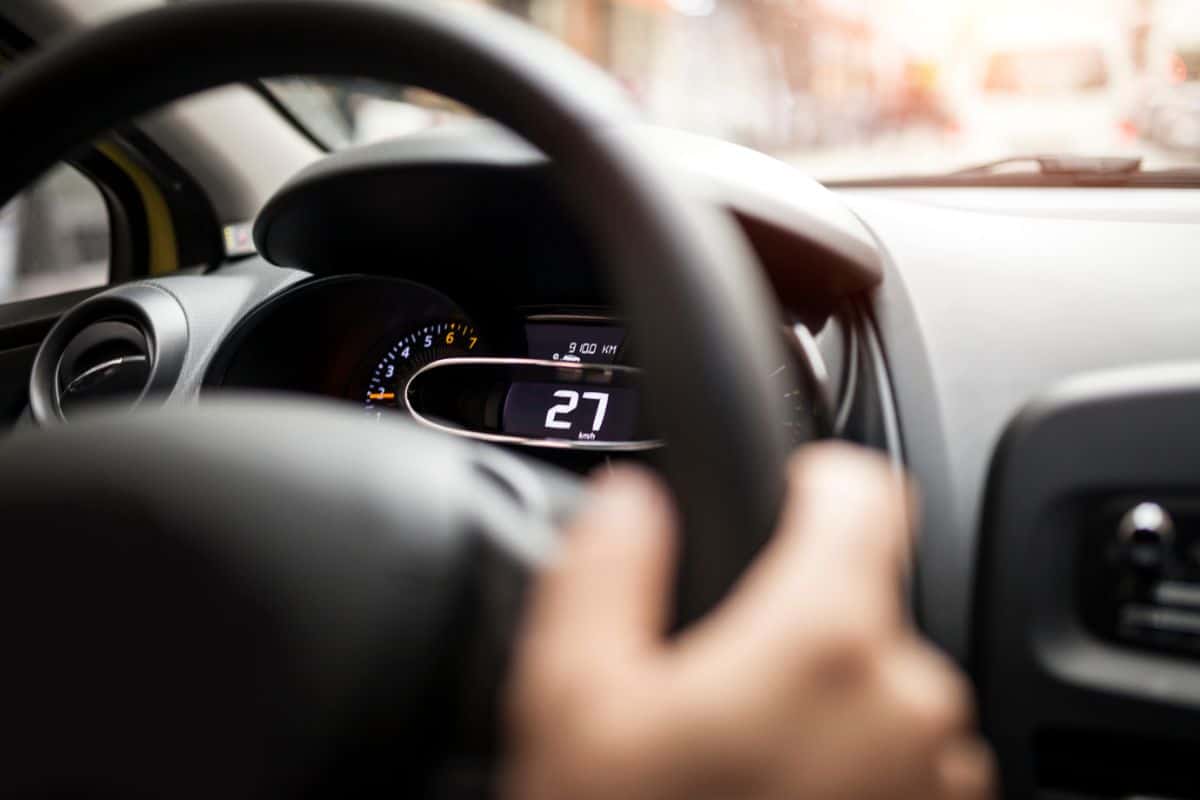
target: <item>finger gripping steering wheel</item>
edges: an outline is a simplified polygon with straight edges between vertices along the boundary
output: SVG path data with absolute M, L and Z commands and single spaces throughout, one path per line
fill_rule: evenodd
M 5 725 L 23 733 L 0 779 L 0 795 L 40 791 L 122 793 L 132 796 L 256 797 L 334 793 L 386 779 L 398 790 L 420 784 L 448 749 L 467 747 L 464 731 L 495 698 L 497 665 L 487 657 L 508 635 L 523 571 L 545 554 L 551 503 L 513 497 L 514 474 L 553 484 L 545 470 L 476 444 L 442 438 L 402 423 L 366 427 L 341 407 L 293 401 L 264 404 L 241 400 L 88 421 L 15 437 L 0 448 L 7 552 L 0 562 L 0 615 L 8 650 L 0 680 L 22 689 Z M 57 42 L 14 67 L 0 82 L 0 201 L 7 200 L 80 143 L 171 100 L 235 81 L 290 74 L 352 76 L 423 87 L 452 97 L 499 121 L 546 152 L 605 265 L 646 369 L 649 411 L 667 442 L 663 468 L 685 520 L 678 606 L 684 620 L 704 612 L 727 590 L 773 528 L 783 490 L 782 410 L 766 376 L 783 360 L 773 303 L 748 247 L 726 215 L 685 198 L 622 133 L 633 116 L 609 79 L 556 43 L 486 9 L 355 0 L 222 0 L 157 8 Z M 354 466 L 365 460 L 390 466 L 366 476 Z

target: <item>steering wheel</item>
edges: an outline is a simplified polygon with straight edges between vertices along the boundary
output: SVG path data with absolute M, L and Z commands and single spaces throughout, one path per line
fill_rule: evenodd
M 496 701 L 525 579 L 553 553 L 554 531 L 576 496 L 573 482 L 547 468 L 478 444 L 438 436 L 400 420 L 364 427 L 357 413 L 332 403 L 227 399 L 88 420 L 12 436 L 0 449 L 5 551 L 0 560 L 0 630 L 4 631 L 5 726 L 11 734 L 0 783 L 3 796 L 83 794 L 224 798 L 337 794 L 386 782 L 396 791 L 423 790 L 447 758 L 487 756 L 496 744 Z M 678 595 L 679 620 L 693 619 L 721 598 L 776 523 L 783 490 L 782 410 L 767 381 L 770 368 L 782 362 L 774 305 L 745 242 L 727 217 L 686 197 L 622 135 L 634 116 L 608 78 L 555 42 L 486 9 L 348 0 L 220 0 L 156 8 L 57 42 L 18 65 L 0 80 L 0 200 L 7 200 L 77 145 L 140 113 L 200 90 L 263 76 L 306 74 L 362 77 L 428 88 L 457 99 L 501 122 L 546 152 L 599 253 L 641 349 L 650 413 L 665 440 L 664 473 L 681 509 L 685 529 Z

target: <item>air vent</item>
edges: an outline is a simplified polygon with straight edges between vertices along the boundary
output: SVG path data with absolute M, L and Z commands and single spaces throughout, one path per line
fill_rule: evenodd
M 89 325 L 70 341 L 59 360 L 57 380 L 58 404 L 63 417 L 68 418 L 98 403 L 116 404 L 120 402 L 135 403 L 147 386 L 152 366 L 148 342 L 139 328 L 127 321 L 108 320 Z
M 166 396 L 179 378 L 187 345 L 187 323 L 181 307 L 171 295 L 151 284 L 137 284 L 111 290 L 88 300 L 68 312 L 51 331 L 43 343 L 35 362 L 30 387 L 30 408 L 35 420 L 43 424 L 70 419 L 92 408 L 129 407 Z

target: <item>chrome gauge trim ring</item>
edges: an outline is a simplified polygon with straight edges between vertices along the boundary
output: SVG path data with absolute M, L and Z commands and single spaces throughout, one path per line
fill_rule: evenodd
M 456 366 L 518 366 L 543 367 L 576 372 L 599 370 L 636 375 L 642 374 L 643 370 L 630 366 L 559 361 L 543 359 L 480 356 L 448 358 L 435 361 L 422 367 L 410 376 L 404 387 L 403 394 L 404 406 L 414 421 L 429 428 L 461 437 L 498 444 L 507 444 L 548 449 L 589 451 L 596 452 L 635 452 L 656 449 L 666 446 L 664 441 L 655 439 L 605 442 L 542 438 L 476 431 L 432 420 L 414 409 L 410 400 L 410 387 L 419 376 L 431 370 Z

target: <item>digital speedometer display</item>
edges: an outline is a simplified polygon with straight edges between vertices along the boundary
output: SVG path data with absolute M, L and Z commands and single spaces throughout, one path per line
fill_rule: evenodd
M 637 388 L 606 385 L 589 386 L 576 384 L 518 380 L 512 383 L 505 397 L 501 422 L 504 434 L 535 439 L 557 439 L 581 442 L 626 442 L 634 439 L 637 426 L 640 394 Z M 625 327 L 610 320 L 550 316 L 546 318 L 530 319 L 525 327 L 529 358 L 567 364 L 608 365 L 617 363 L 625 342 Z
M 535 382 L 514 382 L 508 391 L 503 410 L 503 431 L 507 434 L 537 438 L 567 439 L 582 442 L 622 442 L 634 439 L 638 415 L 639 393 L 636 388 Z

